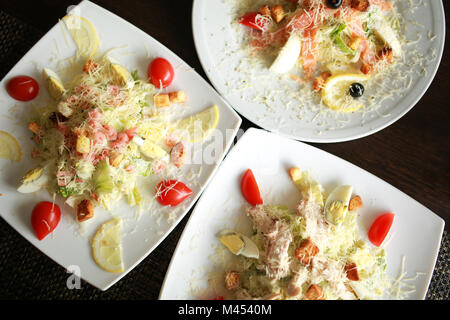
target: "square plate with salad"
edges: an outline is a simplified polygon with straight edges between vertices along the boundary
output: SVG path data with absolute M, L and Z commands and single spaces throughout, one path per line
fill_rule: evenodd
M 151 252 L 166 237 L 188 212 L 215 172 L 233 141 L 241 122 L 240 118 L 206 81 L 176 55 L 150 36 L 119 17 L 88 1 L 83 1 L 68 12 L 17 64 L 1 81 L 0 94 L 2 105 L 0 113 L 0 212 L 3 219 L 32 244 L 60 265 L 100 289 L 105 290 L 124 276 Z
M 350 163 L 311 146 L 258 129 L 249 129 L 232 149 L 199 201 L 181 237 L 168 269 L 160 294 L 160 299 L 247 299 L 251 300 L 270 299 L 312 300 L 331 299 L 424 299 L 436 262 L 444 226 L 444 220 L 396 188 Z

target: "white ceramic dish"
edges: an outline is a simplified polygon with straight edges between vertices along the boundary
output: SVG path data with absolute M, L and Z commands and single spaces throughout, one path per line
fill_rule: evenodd
M 222 96 L 243 116 L 264 129 L 303 141 L 323 143 L 348 141 L 370 135 L 390 125 L 402 117 L 419 101 L 430 85 L 436 73 L 443 53 L 445 37 L 445 19 L 442 1 L 413 1 L 420 5 L 413 15 L 409 10 L 403 13 L 407 22 L 407 38 L 413 42 L 403 50 L 410 53 L 413 49 L 423 56 L 419 61 L 427 61 L 423 67 L 414 64 L 402 66 L 400 76 L 415 68 L 410 79 L 411 85 L 408 89 L 402 90 L 391 99 L 384 100 L 376 111 L 360 112 L 335 118 L 319 116 L 317 110 L 299 109 L 297 99 L 286 103 L 280 99 L 284 93 L 282 89 L 275 87 L 277 80 L 268 70 L 257 65 L 252 67 L 251 73 L 264 76 L 251 78 L 236 69 L 245 69 L 246 64 L 241 65 L 242 59 L 247 55 L 239 50 L 241 42 L 234 28 L 230 26 L 233 17 L 229 4 L 232 0 L 195 0 L 192 13 L 192 24 L 195 43 L 200 61 L 209 79 Z M 276 90 L 273 96 L 264 94 Z M 291 80 L 291 86 L 295 88 L 295 82 Z M 402 5 L 408 3 L 401 0 Z M 263 99 L 264 103 L 255 99 Z M 265 103 L 270 104 L 269 109 Z M 413 18 L 418 23 L 412 22 Z
M 0 200 L 1 216 L 18 232 L 40 250 L 62 266 L 78 272 L 82 279 L 104 291 L 124 276 L 153 250 L 172 230 L 178 224 L 195 202 L 214 173 L 229 148 L 240 125 L 241 119 L 236 113 L 216 92 L 212 87 L 176 55 L 150 36 L 119 17 L 88 1 L 84 1 L 76 7 L 71 12 L 87 19 L 94 25 L 101 41 L 100 52 L 119 47 L 112 55 L 131 71 L 137 69 L 142 77 L 146 73 L 147 67 L 152 58 L 159 56 L 167 58 L 175 68 L 176 77 L 170 88 L 179 88 L 185 91 L 188 95 L 186 114 L 196 113 L 214 104 L 218 105 L 220 112 L 220 119 L 213 137 L 203 143 L 205 149 L 213 143 L 220 146 L 217 153 L 207 164 L 187 164 L 180 179 L 186 179 L 191 169 L 197 174 L 201 166 L 202 171 L 192 187 L 194 194 L 182 207 L 163 211 L 160 215 L 151 215 L 149 210 L 142 212 L 139 219 L 125 202 L 111 212 L 115 216 L 125 216 L 124 223 L 123 255 L 125 272 L 118 274 L 108 273 L 96 265 L 92 256 L 89 241 L 100 224 L 111 218 L 111 214 L 97 208 L 95 218 L 86 226 L 81 235 L 73 214 L 74 210 L 63 204 L 63 200 L 57 197 L 57 202 L 64 212 L 64 216 L 52 236 L 48 236 L 43 241 L 38 241 L 31 227 L 30 217 L 33 206 L 39 201 L 52 199 L 45 190 L 35 194 L 21 194 L 16 191 L 21 177 L 32 165 L 30 154 L 32 144 L 26 125 L 18 123 L 17 113 L 26 113 L 30 103 L 19 103 L 11 98 L 5 90 L 6 82 L 14 76 L 22 74 L 30 75 L 39 81 L 41 90 L 34 104 L 46 98 L 47 92 L 41 73 L 43 67 L 54 68 L 57 60 L 73 56 L 76 48 L 69 34 L 60 22 L 54 27 L 36 44 L 2 80 L 0 88 L 0 98 L 2 105 L 0 112 L 0 128 L 12 134 L 18 139 L 23 151 L 22 161 L 18 163 L 0 159 L 0 190 L 2 194 Z M 221 140 L 215 138 L 216 133 L 223 136 Z M 152 190 L 148 190 L 148 196 L 152 196 Z
M 396 279 L 400 272 L 402 260 L 405 256 L 407 274 L 406 278 L 414 277 L 418 271 L 424 273 L 416 279 L 407 283 L 415 285 L 416 291 L 409 295 L 408 299 L 424 299 L 433 272 L 439 249 L 444 226 L 444 220 L 402 192 L 369 173 L 337 157 L 303 143 L 289 139 L 258 129 L 249 129 L 242 137 L 229 153 L 196 206 L 185 228 L 168 269 L 160 294 L 160 299 L 199 299 L 198 293 L 208 292 L 207 275 L 216 270 L 220 270 L 220 266 L 214 266 L 213 257 L 217 257 L 217 249 L 220 245 L 216 235 L 224 229 L 230 229 L 247 234 L 250 224 L 241 208 L 245 202 L 240 191 L 240 180 L 246 169 L 251 168 L 256 178 L 265 203 L 282 204 L 294 209 L 299 199 L 299 193 L 290 180 L 286 170 L 296 165 L 304 170 L 310 170 L 312 175 L 328 192 L 338 185 L 349 184 L 354 187 L 354 193 L 360 195 L 364 202 L 364 208 L 360 211 L 359 224 L 363 239 L 375 217 L 385 211 L 391 211 L 396 214 L 389 238 L 385 244 L 388 265 L 387 273 Z

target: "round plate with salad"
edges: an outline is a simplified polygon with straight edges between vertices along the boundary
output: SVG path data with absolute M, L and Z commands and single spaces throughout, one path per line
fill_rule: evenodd
M 159 299 L 240 299 L 262 300 L 267 299 L 312 300 L 333 299 L 341 300 L 384 299 L 424 299 L 434 268 L 445 222 L 435 214 L 392 186 L 352 164 L 306 144 L 258 129 L 249 129 L 230 152 L 199 201 L 180 239 L 167 272 Z M 226 193 L 217 191 L 226 189 Z
M 115 283 L 150 253 L 181 220 L 198 197 L 229 148 L 241 122 L 240 118 L 204 80 L 179 58 L 151 37 L 118 17 L 88 1 L 83 1 L 58 22 L 22 59 L 2 80 L 1 96 L 4 103 L 1 113 L 0 149 L 1 181 L 1 216 L 33 244 L 58 263 L 71 270 L 78 270 L 78 276 L 103 290 Z M 110 32 L 119 24 L 121 32 Z
M 211 1 L 195 0 L 193 8 L 193 29 L 196 46 L 203 68 L 214 85 L 236 110 L 249 120 L 266 129 L 299 140 L 314 142 L 337 142 L 355 139 L 377 132 L 399 119 L 417 103 L 429 86 L 437 70 L 443 51 L 445 28 L 443 7 L 441 2 L 378 0 L 215 0 Z

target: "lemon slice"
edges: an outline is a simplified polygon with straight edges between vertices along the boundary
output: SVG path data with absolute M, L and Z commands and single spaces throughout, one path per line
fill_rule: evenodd
M 53 71 L 47 68 L 43 68 L 43 76 L 46 80 L 47 82 L 47 86 L 50 96 L 54 98 L 55 100 L 59 100 L 64 93 L 65 93 L 65 89 L 63 84 L 61 80 L 57 74 Z
M 216 127 L 218 123 L 219 117 L 219 109 L 217 105 L 215 105 L 201 112 L 191 116 L 185 118 L 179 121 L 175 125 L 175 131 L 179 137 L 181 137 L 193 143 L 198 142 L 208 137 L 211 133 Z
M 96 53 L 98 45 L 98 39 L 96 31 L 92 24 L 87 20 L 85 18 L 73 15 L 66 15 L 62 19 L 77 46 L 80 55 L 87 58 L 91 57 Z
M 121 243 L 122 223 L 122 219 L 113 219 L 104 223 L 97 231 L 93 239 L 92 243 L 93 255 L 94 259 L 99 266 L 105 270 L 112 273 L 119 273 L 124 271 L 124 268 L 122 258 Z
M 339 74 L 332 76 L 325 82 L 324 86 L 321 91 L 322 100 L 325 104 L 325 105 L 334 110 L 346 113 L 353 112 L 358 110 L 364 106 L 357 98 L 353 98 L 349 93 L 350 86 L 354 83 L 359 83 L 367 81 L 368 77 L 364 75 L 360 74 L 353 74 L 347 73 L 345 74 Z
M 19 162 L 21 159 L 22 154 L 20 146 L 16 139 L 13 136 L 6 132 L 2 131 L 0 131 L 0 158 L 2 158 L 10 160 Z

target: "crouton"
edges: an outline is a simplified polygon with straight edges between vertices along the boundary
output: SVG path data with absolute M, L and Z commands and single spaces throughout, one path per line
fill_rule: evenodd
M 278 5 L 271 8 L 271 13 L 272 17 L 275 21 L 277 23 L 281 22 L 284 18 L 285 17 L 285 13 L 283 7 L 280 5 Z
M 393 62 L 393 52 L 392 48 L 388 47 L 380 50 L 377 55 L 378 59 L 379 60 L 384 61 L 390 64 L 394 63 Z
M 363 63 L 360 70 L 361 70 L 361 72 L 367 75 L 368 74 L 372 73 L 374 70 L 374 65 L 372 64 Z
M 289 175 L 292 181 L 295 181 L 293 182 L 300 180 L 301 176 L 301 172 L 299 168 L 298 167 L 294 167 L 289 169 Z
M 352 281 L 359 281 L 359 276 L 356 263 L 350 262 L 345 265 L 344 270 L 346 273 L 348 279 Z
M 265 5 L 260 8 L 259 7 L 258 13 L 264 16 L 269 16 L 270 18 L 271 14 L 271 11 L 269 6 Z
M 184 91 L 173 91 L 175 92 L 171 92 L 167 95 L 169 95 L 169 99 L 171 103 L 182 103 L 186 102 L 186 95 Z
M 109 158 L 109 162 L 112 167 L 116 167 L 120 165 L 120 164 L 124 158 L 124 157 L 123 153 L 117 151 L 113 151 L 110 156 Z
M 314 257 L 315 256 L 319 253 L 319 249 L 309 238 L 305 240 L 300 244 L 300 245 L 295 251 L 295 257 L 296 257 L 298 261 L 305 265 L 309 265 L 312 261 Z
M 168 94 L 159 94 L 154 96 L 154 103 L 156 107 L 166 107 L 170 106 L 170 99 Z
M 359 208 L 363 206 L 363 203 L 361 197 L 358 195 L 351 199 L 349 203 L 348 210 L 351 211 L 357 210 Z
M 351 6 L 352 8 L 361 12 L 365 12 L 369 9 L 370 5 L 370 4 L 369 0 L 352 0 L 351 2 Z
M 77 219 L 80 223 L 81 222 L 85 221 L 93 217 L 94 213 L 94 210 L 92 205 L 90 201 L 86 199 L 80 202 L 77 207 Z
M 323 300 L 324 298 L 323 289 L 318 285 L 312 284 L 308 289 L 306 293 L 305 294 L 305 298 L 308 300 Z
M 312 86 L 312 90 L 319 92 L 322 88 L 327 79 L 331 76 L 331 73 L 326 71 L 324 72 L 322 72 L 322 74 L 314 79 Z

